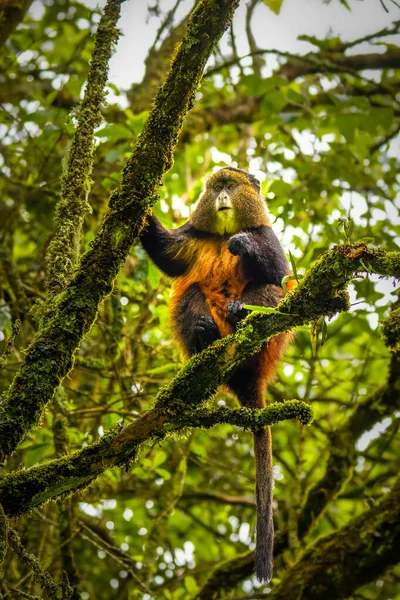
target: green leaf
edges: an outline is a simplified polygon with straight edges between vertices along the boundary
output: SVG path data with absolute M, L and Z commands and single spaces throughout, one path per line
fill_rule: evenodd
M 170 479 L 171 477 L 171 473 L 165 469 L 163 468 L 158 468 L 154 470 L 156 471 L 155 472 L 166 481 Z
M 261 114 L 267 116 L 268 116 L 272 113 L 278 113 L 285 107 L 287 103 L 287 99 L 285 95 L 282 91 L 277 91 L 268 92 L 263 98 L 261 108 Z
M 286 196 L 290 195 L 291 192 L 293 187 L 292 184 L 288 183 L 281 179 L 277 180 L 276 180 L 271 183 L 269 191 L 274 193 L 276 197 L 277 196 Z
M 283 2 L 283 0 L 263 0 L 264 4 L 269 8 L 277 15 L 281 14 L 280 13 Z
M 289 250 L 289 257 L 293 273 L 294 277 L 295 277 L 296 281 L 299 281 L 298 273 L 297 271 L 297 267 L 294 258 Z
M 117 124 L 112 125 L 107 125 L 102 128 L 96 132 L 96 137 L 100 138 L 117 139 L 115 138 L 124 139 L 129 138 L 130 140 L 133 136 L 132 131 L 125 126 Z
M 264 313 L 287 314 L 281 312 L 276 309 L 271 307 L 267 307 L 252 305 L 244 304 L 243 308 L 244 308 L 248 310 Z
M 156 289 L 159 287 L 161 276 L 160 272 L 156 266 L 151 262 L 149 262 L 148 275 L 148 280 L 150 285 L 152 289 Z
M 325 322 L 325 318 L 322 323 L 321 334 L 321 347 L 324 345 L 327 339 L 328 335 L 328 329 L 326 321 Z
M 155 455 L 153 461 L 153 468 L 155 469 L 161 465 L 166 459 L 167 458 L 167 454 L 164 451 L 160 450 Z
M 318 321 L 315 321 L 311 324 L 310 329 L 310 339 L 312 351 L 312 357 L 316 357 L 317 353 L 318 341 Z
M 184 584 L 186 589 L 189 594 L 193 597 L 197 594 L 199 590 L 199 586 L 197 585 L 196 580 L 192 577 L 187 575 L 184 579 Z

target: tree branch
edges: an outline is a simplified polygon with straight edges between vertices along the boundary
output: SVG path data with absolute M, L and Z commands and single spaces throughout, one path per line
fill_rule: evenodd
M 186 413 L 178 418 L 180 427 L 189 426 L 203 428 L 209 428 L 219 424 L 229 424 L 239 426 L 246 430 L 256 431 L 262 430 L 267 426 L 271 426 L 283 420 L 297 418 L 304 425 L 310 425 L 313 420 L 313 412 L 310 406 L 304 402 L 296 400 L 291 400 L 270 405 L 264 409 L 256 410 L 247 408 L 231 409 L 227 407 L 220 407 L 214 410 L 202 409 L 198 409 L 194 412 Z
M 74 492 L 87 486 L 107 468 L 124 465 L 135 457 L 140 445 L 151 438 L 163 438 L 167 432 L 196 421 L 196 413 L 213 394 L 219 385 L 227 381 L 235 368 L 249 356 L 257 352 L 263 343 L 273 336 L 308 322 L 324 314 L 331 315 L 335 312 L 349 308 L 343 288 L 351 280 L 353 273 L 366 270 L 392 276 L 400 272 L 400 253 L 367 248 L 363 243 L 336 247 L 326 252 L 310 270 L 295 290 L 283 299 L 274 314 L 257 313 L 247 317 L 236 333 L 219 340 L 203 352 L 193 357 L 168 386 L 161 390 L 156 400 L 155 408 L 118 432 L 111 432 L 96 443 L 73 454 L 24 471 L 19 471 L 9 475 L 0 482 L 0 500 L 7 515 L 17 515 L 65 493 Z M 252 428 L 260 415 L 268 416 L 268 408 L 256 413 L 249 423 Z M 279 412 L 286 413 L 285 402 L 279 405 Z M 231 411 L 237 415 L 241 411 Z
M 18 25 L 23 19 L 33 0 L 0 0 L 0 48 L 2 47 Z
M 57 227 L 46 253 L 48 291 L 53 294 L 63 289 L 71 277 L 79 262 L 82 227 L 85 215 L 92 211 L 88 198 L 90 192 L 94 150 L 94 131 L 101 124 L 102 118 L 101 110 L 104 103 L 104 90 L 108 77 L 109 62 L 112 52 L 112 43 L 118 41 L 118 32 L 116 25 L 119 19 L 122 0 L 108 0 L 97 31 L 95 44 L 83 100 L 77 114 L 77 127 L 66 157 L 65 167 L 61 181 L 61 196 L 56 208 L 55 216 Z
M 400 478 L 397 478 L 391 492 L 387 494 L 371 509 L 364 512 L 358 517 L 351 520 L 349 524 L 338 531 L 317 541 L 287 573 L 285 577 L 268 597 L 272 600 L 316 600 L 322 598 L 326 600 L 335 600 L 348 597 L 358 588 L 374 579 L 400 560 Z

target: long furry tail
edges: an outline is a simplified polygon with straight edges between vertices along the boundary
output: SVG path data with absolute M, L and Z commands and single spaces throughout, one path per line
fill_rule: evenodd
M 272 506 L 273 482 L 272 447 L 271 430 L 269 427 L 262 431 L 254 433 L 254 449 L 256 465 L 256 491 L 257 513 L 256 540 L 255 562 L 256 576 L 260 582 L 267 582 L 271 580 L 273 571 L 273 548 L 274 532 Z

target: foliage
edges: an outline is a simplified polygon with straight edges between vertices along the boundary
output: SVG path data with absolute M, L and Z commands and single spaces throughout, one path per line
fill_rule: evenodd
M 252 57 L 250 67 L 237 54 L 234 34 L 215 52 L 201 83 L 195 105 L 184 125 L 173 166 L 164 179 L 154 211 L 168 228 L 183 223 L 199 194 L 204 176 L 215 167 L 230 164 L 249 169 L 261 178 L 274 224 L 300 285 L 315 261 L 335 244 L 360 242 L 390 252 L 397 251 L 400 237 L 398 156 L 400 64 L 398 50 L 384 38 L 397 30 L 398 24 L 356 43 L 333 38 L 309 38 L 315 50 L 302 57 L 266 49 L 257 51 L 257 57 L 278 56 L 280 64 L 271 77 Z M 59 583 L 64 568 L 82 598 L 164 598 L 168 599 L 241 597 L 267 591 L 253 580 L 251 551 L 254 547 L 254 467 L 250 433 L 225 423 L 206 430 L 189 426 L 143 445 L 136 461 L 105 472 L 88 487 L 68 500 L 46 505 L 12 523 L 28 552 L 36 555 L 45 570 Z M 291 575 L 291 567 L 319 537 L 342 532 L 388 493 L 398 472 L 399 437 L 398 362 L 398 309 L 388 318 L 396 280 L 374 275 L 366 257 L 349 287 L 351 310 L 297 328 L 293 344 L 268 394 L 273 403 L 296 398 L 312 406 L 317 419 L 308 429 L 293 420 L 274 425 L 276 557 L 272 591 L 277 594 Z M 1 392 L 7 392 L 44 315 L 46 255 L 55 231 L 54 219 L 63 165 L 76 125 L 77 108 L 88 74 L 100 12 L 73 0 L 44 1 L 40 15 L 36 4 L 9 38 L 0 55 L 1 88 L 0 139 L 0 284 Z M 73 368 L 64 380 L 40 426 L 29 433 L 5 464 L 1 477 L 102 441 L 105 448 L 113 436 L 151 409 L 159 389 L 170 382 L 183 364 L 168 324 L 169 282 L 149 261 L 141 247 L 135 245 L 119 273 L 112 292 L 101 305 L 95 323 L 79 347 Z M 182 28 L 171 13 L 164 16 L 158 4 L 151 11 L 160 21 L 161 41 L 149 51 L 145 74 L 153 83 L 130 89 L 128 109 L 111 102 L 103 111 L 105 123 L 96 132 L 93 181 L 89 199 L 93 212 L 85 216 L 81 252 L 89 250 L 126 161 L 151 109 L 154 86 L 162 83 L 171 55 L 167 40 L 181 41 Z M 392 564 L 359 580 L 345 593 L 355 598 L 399 598 L 399 569 Z M 28 565 L 9 547 L 4 562 L 3 597 L 13 598 L 12 586 L 32 595 L 43 594 Z M 281 10 L 281 2 L 264 1 L 256 8 L 261 19 Z M 237 408 L 236 401 L 221 390 L 211 405 Z M 371 45 L 367 54 L 357 53 L 362 41 L 380 44 L 381 54 Z M 122 93 L 109 83 L 117 99 Z M 380 325 L 386 318 L 384 339 Z

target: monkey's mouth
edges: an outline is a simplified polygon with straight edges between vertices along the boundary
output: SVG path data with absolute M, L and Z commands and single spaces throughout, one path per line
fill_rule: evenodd
M 223 211 L 230 210 L 231 208 L 227 206 L 222 207 L 218 208 L 218 212 Z

